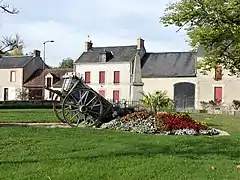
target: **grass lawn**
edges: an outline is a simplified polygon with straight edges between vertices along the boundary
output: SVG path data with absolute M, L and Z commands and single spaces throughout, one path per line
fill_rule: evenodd
M 43 122 L 41 123 L 47 122 L 45 123 L 54 122 L 58 122 L 60 121 L 56 118 L 52 109 L 0 109 L 0 122 L 34 122 Z
M 48 128 L 18 127 L 1 127 L 0 136 L 0 179 L 6 179 L 13 180 L 17 179 L 50 180 L 71 180 L 75 179 L 80 180 L 96 180 L 100 179 L 107 180 L 123 180 L 134 179 L 138 180 L 142 179 L 147 180 L 154 179 L 159 180 L 164 179 L 171 180 L 179 179 L 188 180 L 211 180 L 215 179 L 234 180 L 240 179 L 240 169 L 236 168 L 238 162 L 240 162 L 240 119 L 232 116 L 228 116 L 197 114 L 191 114 L 196 120 L 206 121 L 211 125 L 221 129 L 227 130 L 232 136 L 217 137 L 166 136 L 150 135 L 143 135 L 124 132 L 116 132 L 108 130 L 102 130 L 75 128 Z M 32 115 L 24 115 L 24 111 L 19 112 L 20 116 L 13 109 L 11 113 L 11 121 L 23 121 L 21 117 L 27 121 L 31 116 L 32 121 L 42 121 L 46 116 L 48 123 L 54 119 L 51 111 L 34 110 L 30 111 L 25 111 L 25 113 L 32 112 Z M 2 119 L 7 121 L 6 110 L 1 110 L 0 113 Z M 16 117 L 20 118 L 14 119 L 14 113 Z

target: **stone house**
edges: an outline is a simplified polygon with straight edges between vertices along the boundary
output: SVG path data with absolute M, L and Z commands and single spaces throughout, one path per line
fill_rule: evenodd
M 34 55 L 18 56 L 4 56 L 0 58 L 0 101 L 14 100 L 21 99 L 21 94 L 23 85 L 37 69 L 43 69 L 43 65 L 46 69 L 47 67 L 40 56 L 40 52 L 39 50 L 35 50 L 33 54 Z
M 206 75 L 201 74 L 200 71 L 196 67 L 196 62 L 202 60 L 202 53 L 198 52 L 147 52 L 143 39 L 137 38 L 137 45 L 98 47 L 94 47 L 92 42 L 85 42 L 85 50 L 74 64 L 74 71 L 81 76 L 83 76 L 87 84 L 107 99 L 120 100 L 124 99 L 131 100 L 138 100 L 142 98 L 140 92 L 151 93 L 155 91 L 166 90 L 170 98 L 175 101 L 175 107 L 179 109 L 193 108 L 200 109 L 201 107 L 201 101 L 219 100 L 227 105 L 230 105 L 234 99 L 240 99 L 240 97 L 237 93 L 233 93 L 231 89 L 237 89 L 240 85 L 240 81 L 238 77 L 228 75 L 227 71 L 218 66 L 218 70 L 213 70 Z
M 85 42 L 85 50 L 77 60 L 74 65 L 74 71 L 85 79 L 86 84 L 87 84 L 101 95 L 110 100 L 117 101 L 124 99 L 140 99 L 142 95 L 138 92 L 142 92 L 143 86 L 141 75 L 141 61 L 146 51 L 144 45 L 144 41 L 140 37 L 137 41 L 137 45 L 120 46 L 98 47 L 93 47 L 93 42 Z

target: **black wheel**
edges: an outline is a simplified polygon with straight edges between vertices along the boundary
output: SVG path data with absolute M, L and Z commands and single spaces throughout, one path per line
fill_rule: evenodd
M 56 95 L 56 97 L 54 99 L 53 106 L 53 110 L 55 115 L 58 119 L 59 120 L 64 123 L 65 123 L 63 115 L 62 106 L 63 108 L 63 102 L 64 98 L 62 96 L 58 95 Z
M 78 88 L 70 92 L 65 98 L 64 97 L 62 111 L 63 109 L 63 115 L 64 121 L 68 123 L 71 126 L 75 126 L 77 127 L 80 123 L 85 125 L 89 127 L 96 126 L 100 123 L 100 118 L 103 112 L 103 107 L 100 96 L 95 92 L 91 89 L 85 88 Z

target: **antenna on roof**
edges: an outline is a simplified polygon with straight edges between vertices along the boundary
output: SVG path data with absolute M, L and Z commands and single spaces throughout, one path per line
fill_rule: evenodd
M 90 42 L 91 42 L 90 35 L 88 35 L 88 37 L 87 41 Z

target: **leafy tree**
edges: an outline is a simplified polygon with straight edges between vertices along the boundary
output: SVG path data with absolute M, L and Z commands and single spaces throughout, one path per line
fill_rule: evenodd
M 6 56 L 20 56 L 24 55 L 23 50 L 23 46 L 18 46 L 20 47 L 16 47 L 12 50 L 4 54 Z
M 204 59 L 198 64 L 198 68 L 202 68 L 203 71 L 208 71 L 220 64 L 225 68 L 229 70 L 231 74 L 235 74 L 238 75 L 240 71 L 240 1 L 238 0 L 180 0 L 177 2 L 168 4 L 165 10 L 165 14 L 160 18 L 160 22 L 166 26 L 173 25 L 179 27 L 178 31 L 184 29 L 187 33 L 191 47 L 192 47 L 195 52 L 200 47 L 203 51 L 204 55 Z
M 74 60 L 68 57 L 68 58 L 62 60 L 62 62 L 60 62 L 59 67 L 62 68 L 73 68 L 73 66 Z
M 21 40 L 20 36 L 18 34 L 13 37 L 11 36 L 7 37 L 3 37 L 3 38 L 0 42 L 0 58 L 3 55 L 9 55 L 8 52 L 14 51 L 12 52 L 16 53 L 16 49 L 21 49 L 23 46 L 23 40 Z M 19 13 L 19 10 L 15 8 L 11 7 L 10 6 L 10 5 L 4 3 L 3 0 L 0 0 L 0 9 L 3 12 L 7 13 L 12 14 L 14 15 Z

